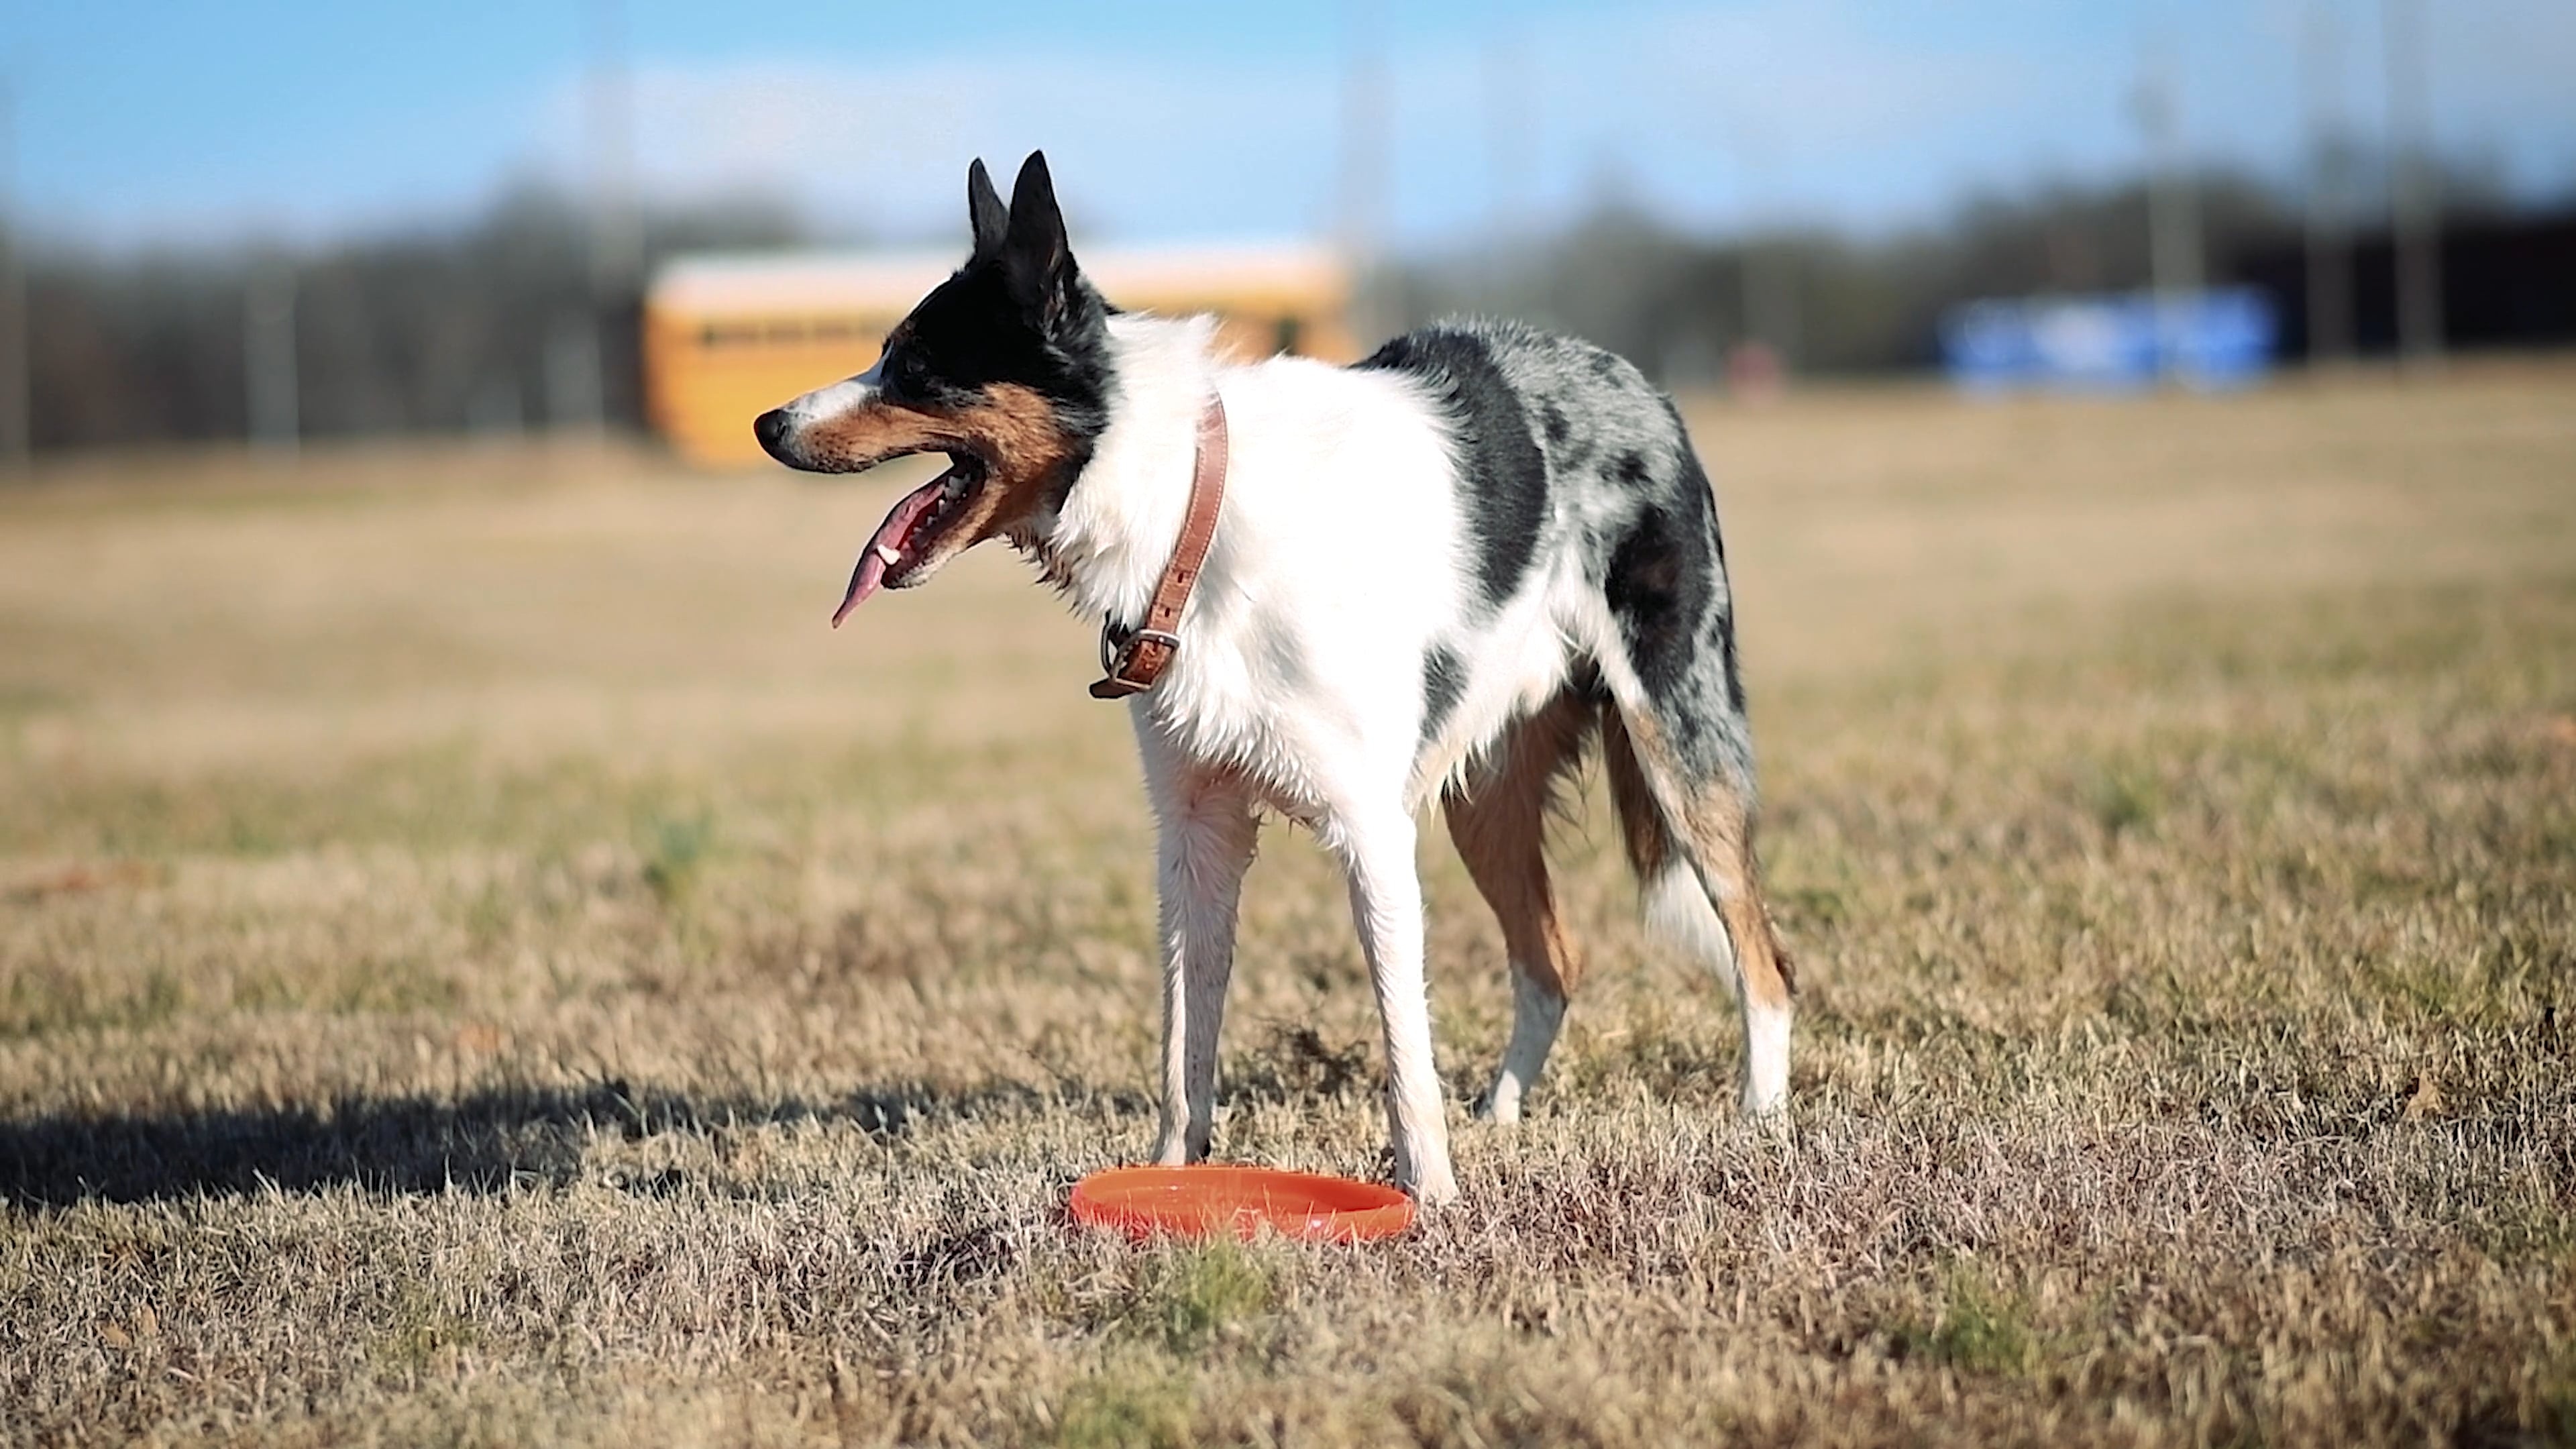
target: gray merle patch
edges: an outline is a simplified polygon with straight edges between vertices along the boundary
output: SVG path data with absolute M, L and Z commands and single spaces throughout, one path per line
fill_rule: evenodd
M 1519 398 L 1484 338 L 1463 330 L 1435 327 L 1397 337 L 1356 367 L 1410 373 L 1441 403 L 1452 424 L 1466 475 L 1465 511 L 1474 540 L 1476 577 L 1484 604 L 1496 608 L 1512 596 L 1535 557 L 1548 509 L 1546 465 Z

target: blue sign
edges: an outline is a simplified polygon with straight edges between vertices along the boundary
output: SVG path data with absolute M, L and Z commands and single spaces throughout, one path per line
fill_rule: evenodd
M 2261 378 L 2270 367 L 2279 332 L 2269 297 L 2252 287 L 2196 292 L 2167 303 L 2148 293 L 1976 301 L 1948 309 L 1939 323 L 1944 368 L 1955 383 L 1971 392 L 1990 393 L 2025 389 L 2124 390 L 2146 387 L 2169 375 L 2196 387 L 2217 388 L 2243 386 Z

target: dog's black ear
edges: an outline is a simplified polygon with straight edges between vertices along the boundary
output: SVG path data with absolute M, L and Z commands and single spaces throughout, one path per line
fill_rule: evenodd
M 1009 224 L 1009 213 L 997 192 L 982 160 L 978 157 L 970 164 L 967 185 L 973 257 L 980 258 L 997 255 L 1002 247 Z
M 1059 320 L 1070 305 L 1078 274 L 1042 150 L 1028 156 L 1015 182 L 1002 258 L 1015 297 L 1036 311 L 1049 326 Z

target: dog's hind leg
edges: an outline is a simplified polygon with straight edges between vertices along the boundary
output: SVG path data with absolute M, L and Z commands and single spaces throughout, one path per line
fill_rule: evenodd
M 1157 1162 L 1177 1166 L 1203 1159 L 1210 1149 L 1220 1029 L 1231 969 L 1241 882 L 1255 854 L 1258 827 L 1249 796 L 1238 780 L 1182 765 L 1148 736 L 1145 753 L 1158 827 L 1159 937 L 1164 979 L 1163 1095 Z
M 1478 1114 L 1498 1123 L 1517 1122 L 1523 1097 L 1542 1071 L 1582 968 L 1557 916 L 1542 848 L 1545 820 L 1556 780 L 1576 762 L 1596 714 L 1592 704 L 1569 691 L 1514 725 L 1472 778 L 1445 795 L 1443 804 L 1450 833 L 1470 874 L 1501 924 L 1513 983 L 1514 1015 L 1510 1041 Z

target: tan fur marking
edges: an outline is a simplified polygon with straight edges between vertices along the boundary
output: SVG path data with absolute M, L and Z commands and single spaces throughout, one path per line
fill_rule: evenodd
M 802 440 L 806 452 L 820 464 L 850 464 L 917 451 L 965 451 L 983 460 L 990 469 L 985 483 L 964 505 L 966 512 L 947 532 L 931 561 L 942 560 L 974 544 L 1028 524 L 1035 517 L 1048 488 L 1072 459 L 1073 443 L 1057 423 L 1052 406 L 1034 388 L 1001 382 L 984 388 L 981 402 L 957 409 L 930 409 L 878 402 L 809 425 Z
M 1534 715 L 1514 725 L 1485 768 L 1443 800 L 1450 833 L 1474 881 L 1500 921 L 1509 955 L 1538 987 L 1563 1001 L 1579 982 L 1583 967 L 1557 916 L 1542 849 L 1544 825 L 1555 782 L 1577 761 L 1592 711 L 1572 694 L 1564 694 Z
M 1780 942 L 1762 891 L 1750 802 L 1731 780 L 1720 777 L 1694 783 L 1682 769 L 1651 720 L 1619 716 L 1612 725 L 1612 781 L 1641 878 L 1651 878 L 1638 842 L 1641 812 L 1630 805 L 1621 787 L 1619 754 L 1626 753 L 1631 787 L 1643 791 L 1647 778 L 1660 777 L 1685 793 L 1679 825 L 1696 860 L 1716 889 L 1716 907 L 1736 956 L 1739 974 L 1749 998 L 1767 1006 L 1787 1006 L 1796 996 L 1795 964 Z M 1667 857 L 1675 821 L 1649 797 L 1654 832 L 1653 859 L 1658 867 Z
M 874 461 L 906 453 L 965 446 L 966 434 L 950 418 L 926 411 L 875 401 L 808 424 L 797 441 L 808 460 L 827 470 L 844 470 L 873 465 Z
M 959 413 L 977 444 L 977 452 L 993 465 L 993 481 L 1004 495 L 974 535 L 976 542 L 1024 524 L 1035 516 L 1048 488 L 1072 459 L 1075 444 L 1060 427 L 1052 405 L 1038 392 L 1021 384 L 999 383 L 985 388 L 985 404 Z
M 1657 878 L 1671 854 L 1674 845 L 1637 759 L 1621 713 L 1615 709 L 1605 709 L 1603 725 L 1605 767 L 1615 808 L 1620 820 L 1626 852 L 1640 883 Z

